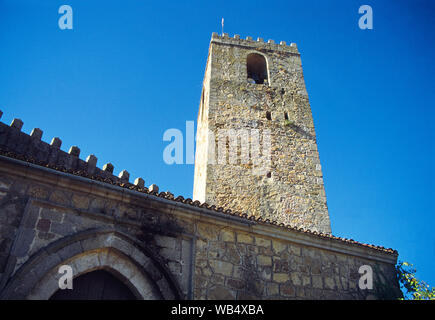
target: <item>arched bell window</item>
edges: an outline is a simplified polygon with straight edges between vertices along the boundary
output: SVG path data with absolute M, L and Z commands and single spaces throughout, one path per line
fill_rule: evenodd
M 247 56 L 247 78 L 250 83 L 261 84 L 268 84 L 268 76 L 267 63 L 265 58 L 262 54 L 252 53 Z

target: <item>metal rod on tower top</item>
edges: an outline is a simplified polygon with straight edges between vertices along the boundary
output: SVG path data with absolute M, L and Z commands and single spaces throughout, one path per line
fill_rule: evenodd
M 223 17 L 221 22 L 222 26 L 222 35 L 223 37 L 224 27 L 224 19 Z

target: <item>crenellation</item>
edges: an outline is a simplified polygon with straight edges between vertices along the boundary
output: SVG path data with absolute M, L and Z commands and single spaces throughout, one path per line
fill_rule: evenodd
M 107 163 L 103 166 L 102 170 L 109 173 L 113 174 L 114 168 L 113 164 L 109 163 Z
M 14 119 L 10 126 L 0 122 L 0 149 L 13 152 L 48 164 L 57 168 L 63 168 L 67 170 L 79 171 L 103 178 L 107 178 L 115 183 L 128 183 L 130 176 L 127 170 L 121 171 L 118 176 L 114 175 L 114 166 L 110 163 L 106 163 L 101 170 L 97 166 L 97 157 L 91 154 L 84 160 L 80 159 L 80 148 L 76 146 L 71 146 L 68 152 L 61 150 L 62 140 L 57 137 L 53 138 L 50 144 L 41 140 L 43 132 L 40 128 L 34 128 L 30 135 L 21 131 L 22 123 L 21 119 Z M 144 180 L 140 178 L 135 180 L 140 188 L 148 190 L 144 185 Z M 158 190 L 158 187 L 154 185 L 153 190 Z
M 134 186 L 135 185 L 140 188 L 144 188 L 145 184 L 145 183 L 144 179 L 139 177 L 140 178 L 136 178 L 134 182 Z
M 62 142 L 61 138 L 55 137 L 49 143 L 42 141 L 43 130 L 35 127 L 29 135 L 21 130 L 23 123 L 20 119 L 14 119 L 10 126 L 0 122 L 0 149 L 13 152 L 57 167 L 62 167 L 68 170 L 77 170 L 86 172 L 90 174 L 95 174 L 105 178 L 109 178 L 116 182 L 119 178 L 113 175 L 113 166 L 101 169 L 96 167 L 97 159 L 94 155 L 90 155 L 86 161 L 80 159 L 80 149 L 76 146 L 71 146 L 68 152 L 61 150 Z
M 79 157 L 80 153 L 80 148 L 79 148 L 76 146 L 71 146 L 68 153 L 73 156 L 78 157 Z
M 127 170 L 123 170 L 119 173 L 118 178 L 123 182 L 128 182 L 129 180 L 130 175 L 128 171 Z
M 258 37 L 256 41 L 253 40 L 254 37 L 248 36 L 244 39 L 240 39 L 240 35 L 234 35 L 233 37 L 229 37 L 226 33 L 222 35 L 217 34 L 213 32 L 211 40 L 219 43 L 232 45 L 247 46 L 251 47 L 254 49 L 277 50 L 295 54 L 299 54 L 296 45 L 287 45 L 285 41 L 281 41 L 278 45 L 275 41 L 271 39 L 266 42 L 264 40 L 262 37 Z M 258 46 L 261 45 L 261 47 Z
M 60 138 L 56 137 L 54 138 L 53 138 L 50 145 L 54 148 L 56 149 L 60 149 L 60 148 L 62 144 L 62 140 Z
M 33 139 L 37 140 L 41 140 L 43 133 L 43 131 L 42 130 L 38 128 L 34 128 L 31 133 L 30 135 Z
M 12 121 L 10 126 L 13 128 L 18 129 L 16 130 L 21 130 L 23 125 L 23 121 L 20 119 L 14 118 Z
M 152 193 L 158 193 L 159 191 L 159 187 L 155 184 L 153 184 L 149 186 L 148 190 Z
M 86 158 L 86 161 L 89 167 L 96 167 L 96 165 L 98 160 L 96 156 L 92 154 L 90 155 Z
M 97 157 L 94 155 L 92 154 L 87 157 L 86 161 L 87 167 L 86 165 L 86 170 L 89 174 L 93 174 L 96 170 L 97 161 L 98 161 Z

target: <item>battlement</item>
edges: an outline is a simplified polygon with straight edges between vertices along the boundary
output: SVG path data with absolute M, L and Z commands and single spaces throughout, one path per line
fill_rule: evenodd
M 108 179 L 115 183 L 120 183 L 129 184 L 130 175 L 127 170 L 122 170 L 117 177 L 114 173 L 114 165 L 110 163 L 105 163 L 101 169 L 97 167 L 97 157 L 91 153 L 85 160 L 80 159 L 80 148 L 76 146 L 71 146 L 68 152 L 61 150 L 62 140 L 56 136 L 52 139 L 50 144 L 41 140 L 44 132 L 38 128 L 34 128 L 29 135 L 22 131 L 23 121 L 15 118 L 12 122 L 10 126 L 0 121 L 0 150 L 20 155 L 27 159 L 31 159 L 41 163 L 46 163 L 52 167 L 57 167 L 71 171 L 83 171 L 92 176 L 104 179 Z M 140 188 L 144 188 L 145 181 L 140 177 L 134 180 L 134 185 Z M 158 193 L 158 187 L 154 184 L 149 187 L 149 191 Z M 0 120 L 4 112 L 0 111 Z
M 237 34 L 232 37 L 229 36 L 227 32 L 220 35 L 213 31 L 211 42 L 232 45 L 236 45 L 240 46 L 251 47 L 254 49 L 259 49 L 276 51 L 280 51 L 295 54 L 299 54 L 296 43 L 291 43 L 289 46 L 285 41 L 281 41 L 278 45 L 274 40 L 269 40 L 266 42 L 261 38 L 259 36 L 255 42 L 252 37 L 248 36 L 244 39 L 240 39 L 240 35 Z

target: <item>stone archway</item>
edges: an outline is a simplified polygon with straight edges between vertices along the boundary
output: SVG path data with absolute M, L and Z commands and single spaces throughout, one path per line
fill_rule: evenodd
M 59 273 L 59 267 L 64 264 L 72 267 L 74 279 L 86 274 L 98 270 L 107 270 L 116 276 L 119 281 L 129 288 L 136 298 L 149 300 L 164 299 L 158 288 L 158 287 L 146 273 L 128 257 L 117 249 L 108 247 L 86 251 L 63 261 L 47 272 L 41 280 L 36 284 L 27 298 L 30 299 L 45 300 L 50 298 L 59 288 L 59 279 L 63 275 Z
M 160 260 L 139 243 L 127 235 L 113 230 L 89 230 L 56 241 L 40 251 L 30 258 L 15 274 L 3 292 L 1 299 L 49 299 L 59 288 L 59 278 L 63 275 L 58 272 L 61 265 L 68 265 L 72 268 L 74 279 L 95 270 L 104 270 L 109 272 L 128 288 L 137 299 L 181 299 L 180 290 L 171 274 Z

